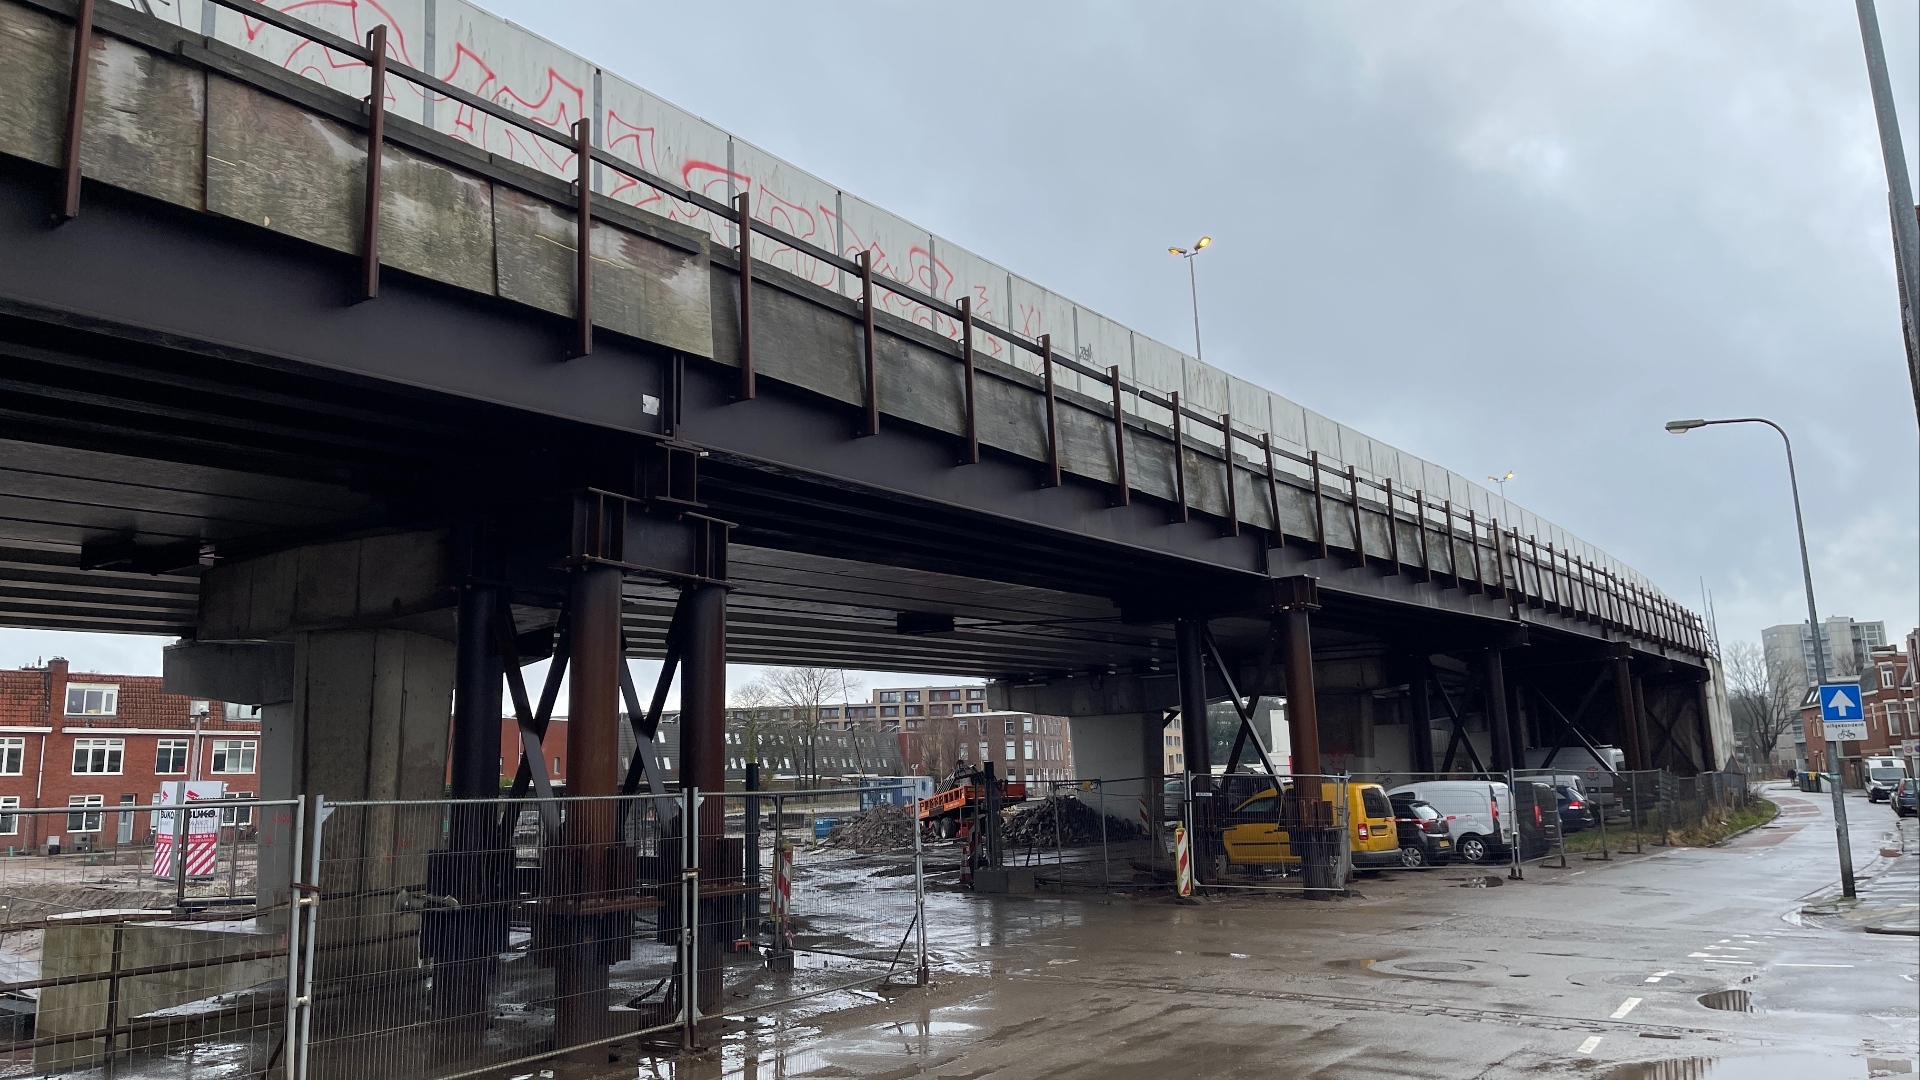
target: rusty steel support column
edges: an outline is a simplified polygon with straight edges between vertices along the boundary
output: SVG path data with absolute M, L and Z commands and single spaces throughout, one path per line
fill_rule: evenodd
M 871 249 L 858 252 L 862 291 L 861 304 L 863 334 L 862 345 L 864 403 L 864 426 L 860 434 L 864 436 L 873 436 L 879 433 L 880 415 L 877 394 L 877 373 L 876 369 L 873 268 Z
M 965 413 L 964 422 L 965 453 L 964 464 L 978 464 L 980 460 L 976 406 L 976 373 L 973 342 L 973 322 L 970 297 L 962 296 L 958 302 L 961 318 L 961 344 L 963 367 Z
M 1273 621 L 1282 638 L 1294 789 L 1290 797 L 1296 803 L 1289 814 L 1297 825 L 1289 830 L 1289 848 L 1300 856 L 1305 898 L 1330 899 L 1335 881 L 1333 861 L 1339 850 L 1339 835 L 1328 792 L 1318 778 L 1322 770 L 1311 638 L 1311 612 L 1318 609 L 1317 585 L 1311 578 L 1295 578 L 1281 584 L 1292 586 L 1292 596 Z
M 752 311 L 751 192 L 740 192 L 736 197 L 736 225 L 739 241 L 737 252 L 740 273 L 738 322 L 739 344 L 739 399 L 750 400 L 755 396 L 756 387 L 752 350 Z
M 1233 438 L 1231 412 L 1221 414 L 1221 424 L 1223 436 L 1223 448 L 1225 463 L 1225 474 L 1224 478 L 1227 514 L 1229 521 L 1229 535 L 1236 537 L 1240 535 L 1240 525 L 1237 504 L 1237 492 L 1235 483 L 1232 442 Z
M 1190 520 L 1186 494 L 1184 428 L 1180 392 L 1174 391 L 1169 393 L 1172 411 L 1172 424 L 1174 440 L 1175 487 L 1178 506 L 1178 520 L 1183 523 Z
M 1125 422 L 1122 383 L 1119 366 L 1109 366 L 1108 372 L 1112 393 L 1112 416 L 1115 430 L 1116 506 L 1130 506 L 1130 487 L 1127 474 Z
M 1204 621 L 1192 618 L 1175 619 L 1176 662 L 1185 767 L 1184 771 L 1190 779 L 1186 787 L 1191 804 L 1189 820 L 1196 834 L 1190 838 L 1194 879 L 1202 884 L 1213 882 L 1219 836 L 1212 827 L 1217 809 L 1210 796 L 1204 800 L 1195 796 L 1211 789 L 1204 785 L 1211 773 L 1210 742 L 1208 735 L 1206 673 L 1202 642 Z
M 1502 649 L 1487 649 L 1484 659 L 1484 695 L 1487 723 L 1492 742 L 1492 769 L 1500 773 L 1516 767 L 1512 728 L 1510 723 Z
M 702 797 L 696 821 L 700 875 L 700 900 L 696 926 L 698 942 L 698 1003 L 702 1015 L 713 1015 L 721 1006 L 723 954 L 730 943 L 726 914 L 733 897 L 720 895 L 719 888 L 735 883 L 740 870 L 730 868 L 722 857 L 725 817 L 726 612 L 727 586 L 705 582 L 689 588 L 683 598 L 686 621 L 682 640 L 681 785 L 701 791 Z
M 501 891 L 511 870 L 512 851 L 501 847 L 494 802 L 457 803 L 451 808 L 447 849 L 429 856 L 428 892 L 456 898 L 460 908 L 440 914 L 422 927 L 422 953 L 435 961 L 433 1004 L 440 1053 L 455 1061 L 478 1052 L 488 1021 L 488 997 L 493 959 L 507 943 L 506 911 Z M 466 584 L 458 596 L 455 690 L 450 752 L 451 797 L 456 800 L 499 798 L 503 660 L 497 646 L 496 620 L 503 605 L 497 588 Z
M 62 165 L 61 191 L 55 214 L 56 221 L 70 220 L 79 214 L 81 191 L 81 152 L 84 124 L 86 86 L 90 69 L 91 40 L 94 20 L 94 0 L 78 0 L 73 35 L 73 49 L 69 83 L 67 124 Z
M 1043 386 L 1047 452 L 1048 487 L 1060 487 L 1062 482 L 1057 416 L 1056 390 L 1053 355 L 1049 333 L 1039 336 L 1040 355 L 1043 369 Z
M 1429 658 L 1423 655 L 1414 660 L 1409 682 L 1410 702 L 1409 743 L 1411 768 L 1417 773 L 1434 773 L 1434 757 L 1432 741 L 1432 705 L 1430 693 L 1431 665 Z
M 384 143 L 387 26 L 383 24 L 373 28 L 367 35 L 367 46 L 371 55 L 370 72 L 370 93 L 367 101 L 366 158 L 359 294 L 360 299 L 369 300 L 378 296 L 380 272 L 379 236 L 381 175 Z
M 607 917 L 586 913 L 581 909 L 611 898 L 617 884 L 609 873 L 617 837 L 615 808 L 611 801 L 569 802 L 563 831 L 563 846 L 550 873 L 560 874 L 559 888 L 549 887 L 562 944 L 555 950 L 554 998 L 557 1046 L 564 1048 L 604 1039 L 613 1033 L 609 981 L 610 953 L 627 944 L 607 932 Z M 591 564 L 570 571 L 570 647 L 567 796 L 612 796 L 618 792 L 619 684 L 622 572 L 615 566 Z
M 585 356 L 591 354 L 593 345 L 591 253 L 592 216 L 591 207 L 592 121 L 583 117 L 575 124 L 577 177 L 576 238 L 576 298 L 574 356 Z
M 1641 771 L 1649 767 L 1645 760 L 1630 660 L 1630 651 L 1618 643 L 1611 661 L 1613 667 L 1618 723 L 1621 730 L 1628 770 Z

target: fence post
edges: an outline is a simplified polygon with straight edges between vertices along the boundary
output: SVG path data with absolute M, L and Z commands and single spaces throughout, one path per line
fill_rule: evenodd
M 680 957 L 682 981 L 682 1050 L 693 1050 L 696 1042 L 698 977 L 697 964 L 697 936 L 696 931 L 698 875 L 697 788 L 683 788 L 682 827 L 683 852 L 681 897 L 682 905 Z
M 1111 888 L 1111 879 L 1108 846 L 1107 818 L 1104 801 L 1104 780 L 1094 780 L 1099 797 L 1102 845 L 1103 887 Z
M 923 829 L 919 814 L 917 792 L 912 802 L 912 820 L 914 840 L 914 891 L 917 962 L 916 969 L 916 985 L 926 986 L 929 981 L 927 946 L 924 869 L 922 835 Z
M 115 922 L 113 932 L 105 1023 L 105 1045 L 103 1059 L 103 1071 L 107 1080 L 112 1080 L 115 1074 L 114 1054 L 117 1046 L 117 1028 L 119 1020 L 120 975 L 123 958 L 124 922 Z
M 311 1046 L 311 1023 L 315 974 L 314 970 L 319 910 L 322 896 L 321 885 L 322 840 L 324 824 L 332 812 L 322 795 L 316 795 L 313 825 L 313 846 L 309 856 L 310 860 L 309 880 L 302 899 L 309 911 L 301 980 L 304 989 L 300 998 L 301 1014 L 299 1033 L 299 1076 L 294 1080 L 306 1080 Z
M 1506 773 L 1513 832 L 1512 840 L 1509 844 L 1510 852 L 1509 880 L 1523 880 L 1523 872 L 1521 862 L 1522 835 L 1520 794 L 1518 789 L 1514 770 L 1510 769 Z
M 190 812 L 187 806 L 188 788 L 186 781 L 176 781 L 175 785 L 176 797 L 173 818 L 174 828 L 171 851 L 176 890 L 175 909 L 185 911 L 186 869 L 187 861 L 185 848 Z
M 1607 807 L 1603 805 L 1596 805 L 1596 814 L 1599 829 L 1601 850 L 1600 861 L 1610 861 L 1606 828 Z M 1616 773 L 1613 787 L 1616 793 L 1615 803 L 1618 801 L 1617 795 L 1619 786 L 1619 778 Z
M 289 866 L 289 889 L 287 895 L 287 985 L 284 1018 L 283 1059 L 286 1063 L 286 1080 L 295 1080 L 296 1063 L 299 1057 L 298 1016 L 300 1012 L 301 932 L 301 919 L 305 916 L 304 895 L 297 887 L 302 865 L 305 818 L 305 798 L 295 799 L 293 810 L 293 846 Z M 259 887 L 258 872 L 256 867 L 256 893 Z

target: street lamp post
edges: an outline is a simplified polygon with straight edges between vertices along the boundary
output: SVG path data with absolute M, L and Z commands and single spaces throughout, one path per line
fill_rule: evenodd
M 1751 423 L 1767 425 L 1779 434 L 1785 447 L 1803 574 L 1803 578 L 1818 684 L 1824 684 L 1828 677 L 1828 667 L 1817 612 L 1807 543 L 1790 438 L 1779 424 L 1763 418 L 1752 417 L 1710 420 L 1700 419 L 1674 420 L 1665 425 L 1668 432 L 1679 435 L 1704 426 Z M 1832 771 L 1837 837 L 1840 852 L 1841 874 L 1844 896 L 1851 897 L 1856 895 L 1844 803 L 1844 789 L 1836 753 Z
M 1195 331 L 1195 360 L 1202 360 L 1200 326 L 1197 302 L 1197 278 L 1194 271 L 1193 259 L 1200 251 L 1211 244 L 1211 236 L 1203 236 L 1189 248 L 1170 247 L 1168 252 L 1186 260 L 1189 269 L 1193 316 Z

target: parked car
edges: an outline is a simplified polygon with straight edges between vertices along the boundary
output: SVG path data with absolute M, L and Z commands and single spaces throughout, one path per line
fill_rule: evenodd
M 1398 829 L 1400 865 L 1409 869 L 1447 864 L 1453 858 L 1453 848 L 1448 821 L 1431 804 L 1408 796 L 1397 796 L 1390 799 Z
M 1889 796 L 1889 803 L 1898 817 L 1912 816 L 1920 816 L 1920 782 L 1910 778 L 1902 780 Z
M 1889 798 L 1900 781 L 1907 779 L 1907 771 L 1904 761 L 1895 757 L 1876 757 L 1867 757 L 1864 763 L 1867 796 L 1870 802 Z
M 1570 833 L 1593 827 L 1597 824 L 1597 808 L 1586 797 L 1577 784 L 1560 784 L 1554 786 L 1558 799 L 1558 808 L 1562 832 Z

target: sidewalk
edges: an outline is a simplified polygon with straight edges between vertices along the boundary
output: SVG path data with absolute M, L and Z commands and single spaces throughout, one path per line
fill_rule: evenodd
M 1856 899 L 1841 898 L 1837 884 L 1802 906 L 1802 915 L 1838 919 L 1845 926 L 1869 933 L 1920 936 L 1920 819 L 1899 819 L 1887 831 L 1874 859 L 1856 873 Z

